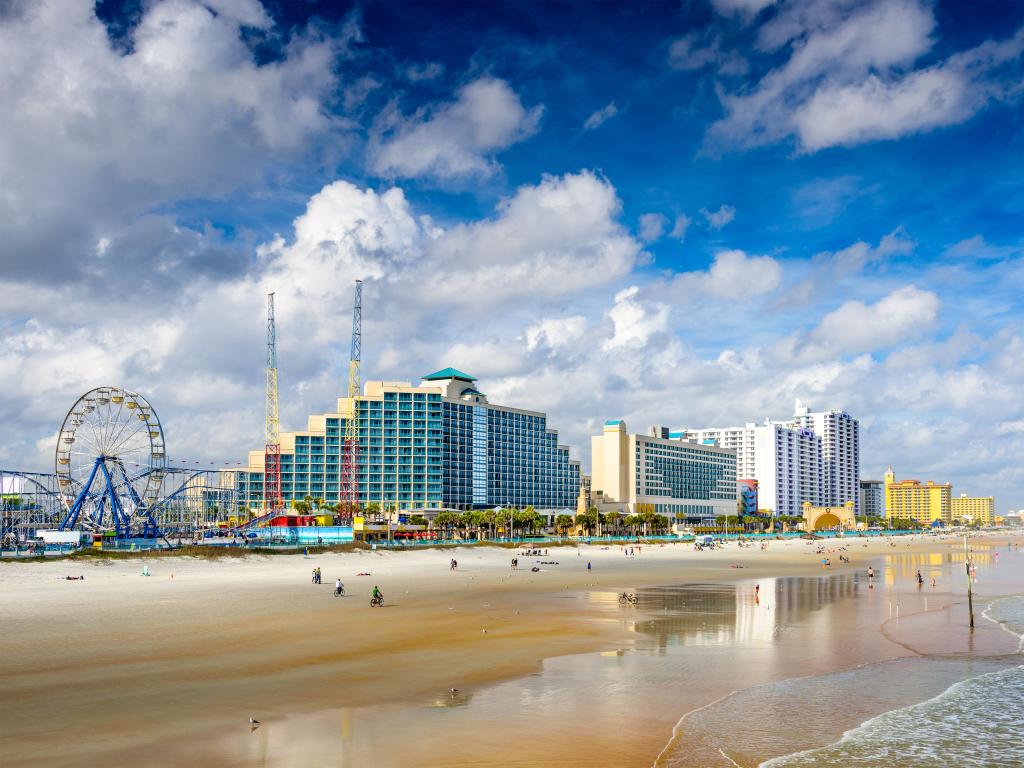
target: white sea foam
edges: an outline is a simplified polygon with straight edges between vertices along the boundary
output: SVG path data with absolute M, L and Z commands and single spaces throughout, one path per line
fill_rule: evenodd
M 1013 596 L 999 599 L 989 604 L 983 612 L 984 617 L 996 623 L 1008 632 L 1016 636 L 1020 639 L 1019 651 L 1024 652 L 1024 596 Z
M 953 685 L 937 697 L 918 704 L 884 713 L 847 732 L 841 740 L 831 745 L 773 759 L 762 764 L 762 768 L 798 768 L 826 766 L 871 766 L 875 768 L 894 768 L 911 765 L 922 768 L 957 766 L 964 768 L 998 768 L 1024 765 L 1024 666 L 1017 666 L 971 678 Z

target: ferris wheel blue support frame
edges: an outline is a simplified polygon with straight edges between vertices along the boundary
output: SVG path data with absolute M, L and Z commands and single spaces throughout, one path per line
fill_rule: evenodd
M 98 473 L 102 473 L 106 484 L 98 499 L 99 511 L 97 523 L 102 523 L 107 500 L 109 500 L 111 518 L 118 538 L 127 538 L 131 536 L 131 516 L 125 511 L 116 491 L 114 482 L 106 462 L 106 457 L 101 456 L 96 458 L 88 479 L 58 527 L 58 530 L 66 530 L 74 527 L 78 520 L 85 502 L 96 495 L 89 495 Z M 145 520 L 141 534 L 144 537 L 164 537 L 151 513 L 135 490 L 122 463 L 115 459 L 114 463 L 122 478 L 130 496 L 137 509 L 145 510 Z

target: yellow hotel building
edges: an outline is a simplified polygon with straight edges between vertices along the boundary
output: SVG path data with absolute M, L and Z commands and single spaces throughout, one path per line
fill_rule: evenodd
M 982 525 L 989 526 L 995 524 L 995 510 L 994 497 L 970 497 L 962 493 L 959 497 L 952 497 L 951 512 L 952 519 L 958 519 L 966 523 L 973 523 L 978 522 Z
M 925 483 L 915 480 L 896 481 L 893 469 L 890 465 L 885 475 L 886 514 L 888 519 L 910 519 L 927 526 L 937 521 L 948 524 L 952 521 L 952 487 L 951 483 L 939 484 L 929 481 Z

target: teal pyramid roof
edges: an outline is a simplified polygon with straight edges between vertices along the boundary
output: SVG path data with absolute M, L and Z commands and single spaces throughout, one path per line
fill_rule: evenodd
M 432 381 L 438 380 L 453 379 L 463 380 L 469 382 L 476 381 L 475 377 L 469 375 L 451 367 L 448 367 L 436 372 L 423 376 L 423 380 Z

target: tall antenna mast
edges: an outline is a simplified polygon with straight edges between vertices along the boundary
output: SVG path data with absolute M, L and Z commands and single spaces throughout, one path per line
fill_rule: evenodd
M 276 352 L 276 328 L 274 306 L 274 292 L 268 293 L 267 339 L 267 359 L 265 405 L 265 443 L 264 500 L 265 512 L 283 509 L 283 500 L 281 490 L 281 471 L 280 448 L 277 357 Z
M 361 330 L 362 280 L 356 280 L 355 284 L 347 398 L 347 408 L 342 463 L 342 473 L 340 489 L 340 502 L 342 509 L 342 515 L 350 518 L 358 512 L 359 504 L 359 417 L 358 398 L 361 387 Z

